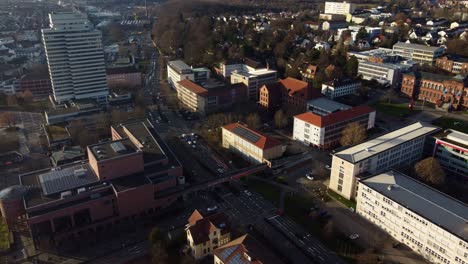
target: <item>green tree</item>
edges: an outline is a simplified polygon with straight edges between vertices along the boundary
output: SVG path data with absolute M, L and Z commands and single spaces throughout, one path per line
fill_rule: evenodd
M 358 61 L 356 57 L 355 56 L 351 56 L 347 61 L 345 65 L 345 73 L 350 77 L 356 77 L 358 73 Z
M 274 122 L 276 127 L 279 128 L 284 128 L 288 123 L 287 117 L 286 116 L 283 110 L 279 109 L 281 110 L 276 111 L 276 113 L 274 115 Z
M 445 181 L 445 173 L 439 163 L 435 158 L 431 157 L 429 157 L 415 164 L 414 168 L 417 176 L 420 179 L 431 184 L 440 185 L 444 183 Z
M 260 127 L 261 125 L 261 121 L 260 117 L 258 113 L 252 113 L 247 116 L 245 121 L 248 126 L 255 129 Z
M 358 144 L 364 141 L 367 133 L 365 128 L 363 126 L 356 122 L 352 123 L 351 123 L 343 130 L 341 139 L 340 140 L 340 144 L 343 146 L 348 146 Z

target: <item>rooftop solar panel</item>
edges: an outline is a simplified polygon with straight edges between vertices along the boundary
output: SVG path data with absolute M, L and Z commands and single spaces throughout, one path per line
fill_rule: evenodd
M 122 153 L 122 152 L 126 151 L 126 147 L 122 144 L 122 142 L 118 141 L 120 142 L 115 142 L 110 144 L 111 148 L 116 152 L 118 153 Z
M 225 259 L 233 253 L 231 252 L 234 252 L 238 247 L 238 245 L 237 245 L 230 247 L 223 250 L 221 254 L 220 254 L 223 259 Z
M 258 142 L 261 138 L 262 137 L 245 128 L 240 126 L 236 127 L 231 131 L 238 135 L 244 138 L 253 143 L 254 143 Z
M 39 175 L 39 179 L 44 195 L 49 195 L 61 192 L 79 187 L 98 181 L 98 179 L 87 165 L 80 165 L 67 168 L 51 171 L 47 173 Z M 81 173 L 75 175 L 75 171 L 83 171 L 86 170 L 86 174 L 84 175 Z

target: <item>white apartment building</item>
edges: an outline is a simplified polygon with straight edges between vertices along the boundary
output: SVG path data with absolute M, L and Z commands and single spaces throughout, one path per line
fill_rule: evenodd
M 440 164 L 447 172 L 447 176 L 451 177 L 458 176 L 465 179 L 468 179 L 468 134 L 453 130 L 449 129 L 440 134 L 436 135 L 435 138 L 436 138 L 434 151 L 433 156 L 438 160 Z
M 351 94 L 355 93 L 356 91 L 360 86 L 360 82 L 349 79 L 338 80 L 336 79 L 332 81 L 327 83 L 322 84 L 322 88 L 321 93 L 330 99 L 332 99 Z
M 247 92 L 249 100 L 253 100 L 258 101 L 259 97 L 259 90 L 263 85 L 277 81 L 277 74 L 276 70 L 267 69 L 266 67 L 262 69 L 258 69 L 251 71 L 235 71 L 231 73 L 231 84 L 242 83 L 247 86 Z
M 273 159 L 281 157 L 286 148 L 281 142 L 271 137 L 265 135 L 255 130 L 249 128 L 245 125 L 238 123 L 232 123 L 222 127 L 222 143 L 223 147 L 236 152 L 241 155 L 250 162 L 257 164 L 265 162 L 268 163 Z
M 56 102 L 60 104 L 71 100 L 80 99 L 95 99 L 102 105 L 107 105 L 108 91 L 105 63 L 102 45 L 102 39 L 101 32 L 93 27 L 87 18 L 86 14 L 69 12 L 49 14 L 50 27 L 42 30 L 43 43 L 45 49 L 54 98 Z
M 356 212 L 382 229 L 398 241 L 406 245 L 432 263 L 449 264 L 468 264 L 468 209 L 467 205 L 397 171 L 386 171 L 386 172 L 361 180 L 359 184 Z
M 337 152 L 333 154 L 329 188 L 347 199 L 354 199 L 356 194 L 357 186 L 357 179 L 367 174 L 373 174 L 388 170 L 402 165 L 413 164 L 422 158 L 426 136 L 430 135 L 441 129 L 437 127 L 419 122 L 407 126 L 362 143 Z
M 293 139 L 308 145 L 313 145 L 319 148 L 326 149 L 337 145 L 342 136 L 342 131 L 351 123 L 357 123 L 367 130 L 373 128 L 375 123 L 375 110 L 367 105 L 363 105 L 344 110 L 339 111 L 325 115 L 321 115 L 309 112 L 294 116 Z
M 196 82 L 202 82 L 208 80 L 210 77 L 210 70 L 207 68 L 193 68 L 187 65 L 184 61 L 180 60 L 176 60 L 167 62 L 167 74 L 168 82 L 175 90 L 177 87 L 177 83 L 183 80 L 190 80 Z
M 326 0 L 325 5 L 324 13 L 328 14 L 332 14 L 343 15 L 351 14 L 355 11 L 356 7 L 355 3 L 350 3 L 345 1 L 341 2 L 335 2 L 327 1 Z
M 398 55 L 404 58 L 420 63 L 433 64 L 436 58 L 440 57 L 445 53 L 445 48 L 441 46 L 440 47 L 436 47 L 417 44 L 407 43 L 401 42 L 397 42 L 393 47 L 393 51 L 395 55 Z

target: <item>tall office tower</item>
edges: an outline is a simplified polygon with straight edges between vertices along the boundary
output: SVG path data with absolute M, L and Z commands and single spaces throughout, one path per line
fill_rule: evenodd
M 106 72 L 102 44 L 102 36 L 100 31 L 93 28 L 93 26 L 88 20 L 86 14 L 70 12 L 49 13 L 50 24 L 50 28 L 42 29 L 42 34 L 55 101 L 60 104 L 71 100 L 88 99 L 96 99 L 100 105 L 107 105 L 108 87 L 106 81 Z

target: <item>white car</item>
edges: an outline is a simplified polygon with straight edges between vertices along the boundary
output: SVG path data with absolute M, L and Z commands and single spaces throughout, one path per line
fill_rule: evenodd
M 224 170 L 220 168 L 218 168 L 217 171 L 218 173 L 223 174 L 224 172 Z
M 325 165 L 325 167 L 327 170 L 331 170 L 331 169 L 330 165 Z
M 219 208 L 215 205 L 216 206 L 208 207 L 207 210 L 209 212 L 214 211 L 218 209 Z
M 314 180 L 314 177 L 309 173 L 307 173 L 306 176 L 307 179 L 310 180 Z
M 251 196 L 253 194 L 247 190 L 244 190 L 244 192 L 247 196 Z
M 359 234 L 355 233 L 357 234 L 352 234 L 348 237 L 352 240 L 356 240 L 355 239 L 359 238 Z

